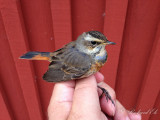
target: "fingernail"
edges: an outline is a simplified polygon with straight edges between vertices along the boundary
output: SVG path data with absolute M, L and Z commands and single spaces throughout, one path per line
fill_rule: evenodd
M 113 117 L 115 114 L 115 107 L 111 102 L 112 113 Z
M 141 120 L 142 118 L 141 114 L 135 113 L 131 113 L 130 111 L 129 116 L 131 119 Z
M 104 83 L 102 82 L 98 83 L 98 85 L 100 86 Z
M 127 115 L 126 120 L 130 120 L 130 119 Z
M 102 73 L 99 73 L 99 76 L 102 78 L 100 79 L 104 79 L 104 77 Z
M 141 120 L 141 115 L 139 114 L 137 114 L 135 115 L 137 120 Z

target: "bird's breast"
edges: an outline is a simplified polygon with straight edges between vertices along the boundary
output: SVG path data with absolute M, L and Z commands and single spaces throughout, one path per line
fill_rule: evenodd
M 100 52 L 96 55 L 95 56 L 93 59 L 95 59 L 92 61 L 94 61 L 91 66 L 90 70 L 83 76 L 82 75 L 82 79 L 84 77 L 86 77 L 97 72 L 98 71 L 99 71 L 106 61 L 107 59 L 107 55 L 106 51 L 101 51 L 103 52 Z
M 96 55 L 94 59 L 95 59 L 96 62 L 99 62 L 104 64 L 106 62 L 107 58 L 107 52 L 104 50 L 102 51 L 98 54 Z
M 107 59 L 107 52 L 105 51 L 103 51 L 101 52 L 94 57 L 94 62 L 91 67 L 91 69 L 92 73 L 94 73 L 100 70 L 102 66 L 103 66 Z

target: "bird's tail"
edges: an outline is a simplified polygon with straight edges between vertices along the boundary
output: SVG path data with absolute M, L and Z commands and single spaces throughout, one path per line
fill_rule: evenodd
M 27 53 L 21 56 L 20 59 L 24 59 L 35 60 L 49 60 L 50 58 L 50 52 L 27 52 Z

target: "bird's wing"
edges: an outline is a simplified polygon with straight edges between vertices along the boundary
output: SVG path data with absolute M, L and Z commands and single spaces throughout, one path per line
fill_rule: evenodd
M 84 53 L 80 52 L 75 48 L 72 45 L 72 47 L 66 50 L 66 48 L 64 48 L 60 49 L 55 52 L 53 57 L 52 58 L 52 62 L 50 63 L 48 71 L 44 74 L 43 79 L 50 82 L 57 82 L 70 80 L 75 79 L 77 79 L 84 75 L 90 68 L 91 66 L 92 60 L 90 56 Z

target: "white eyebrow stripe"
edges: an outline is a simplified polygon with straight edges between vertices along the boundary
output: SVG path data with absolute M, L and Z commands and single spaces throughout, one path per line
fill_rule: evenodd
M 103 40 L 93 37 L 90 35 L 88 34 L 83 38 L 88 41 L 93 41 L 93 40 L 98 42 L 102 42 Z

